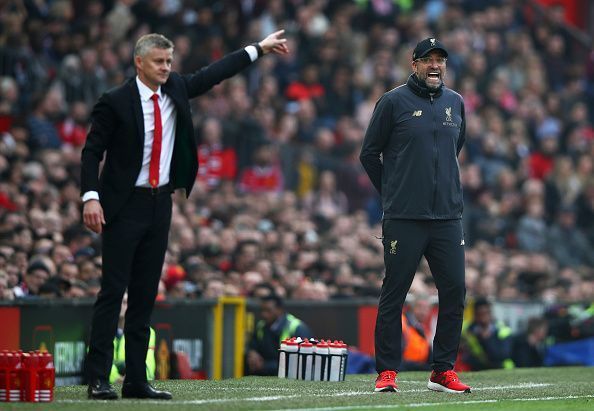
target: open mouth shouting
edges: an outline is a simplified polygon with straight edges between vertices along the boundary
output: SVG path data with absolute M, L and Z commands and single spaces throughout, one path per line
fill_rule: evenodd
M 426 71 L 425 81 L 428 87 L 433 88 L 437 88 L 441 85 L 442 81 L 442 72 L 439 70 L 430 70 L 432 69 Z

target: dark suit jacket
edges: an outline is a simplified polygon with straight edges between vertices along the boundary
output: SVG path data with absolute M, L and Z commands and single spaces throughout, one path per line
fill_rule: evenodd
M 144 138 L 144 123 L 139 93 L 134 77 L 122 85 L 104 93 L 94 107 L 91 116 L 91 126 L 82 154 L 81 195 L 89 191 L 98 191 L 104 212 L 104 216 L 107 223 L 116 215 L 132 193 L 142 165 Z M 224 79 L 231 77 L 249 65 L 251 61 L 247 52 L 242 49 L 229 54 L 220 60 L 190 75 L 181 75 L 172 71 L 167 82 L 161 86 L 161 90 L 172 99 L 177 111 L 177 121 L 170 177 L 170 183 L 174 189 L 183 187 L 189 197 L 198 170 L 197 151 L 189 103 L 189 99 L 204 93 Z M 100 176 L 99 165 L 103 158 L 106 152 L 105 162 Z

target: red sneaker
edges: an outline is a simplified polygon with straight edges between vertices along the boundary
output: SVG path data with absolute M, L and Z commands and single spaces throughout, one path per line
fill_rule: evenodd
M 381 372 L 376 379 L 375 392 L 393 392 L 397 390 L 397 386 L 396 382 L 397 372 L 388 370 Z
M 428 383 L 428 387 L 430 390 L 437 391 L 452 393 L 471 393 L 471 387 L 467 385 L 462 383 L 459 379 L 456 373 L 452 370 L 447 370 L 449 371 L 439 372 L 433 371 L 430 378 Z

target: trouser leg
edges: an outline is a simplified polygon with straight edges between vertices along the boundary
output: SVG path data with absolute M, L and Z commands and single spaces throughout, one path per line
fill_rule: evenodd
M 385 271 L 385 275 L 379 300 L 375 334 L 375 344 L 376 366 L 378 373 L 387 370 L 398 370 L 400 366 L 402 353 L 402 308 L 407 294 L 412 282 L 427 240 L 426 223 L 412 220 L 385 220 L 383 224 L 383 236 Z
M 166 251 L 171 217 L 171 197 L 167 195 L 161 195 L 152 199 L 153 212 L 151 225 L 139 244 L 134 258 L 128 292 L 128 308 L 126 312 L 124 332 L 125 336 L 126 382 L 141 383 L 147 381 L 146 366 L 146 358 L 150 334 L 150 321 L 157 293 Z
M 135 224 L 125 219 L 117 217 L 105 226 L 102 236 L 102 270 L 101 289 L 93 308 L 88 354 L 85 363 L 85 375 L 90 380 L 98 378 L 108 380 L 113 359 L 113 341 L 115 337 L 122 299 L 129 282 L 131 269 L 137 245 L 142 237 L 144 230 L 143 224 Z M 126 214 L 126 209 L 133 206 L 128 202 L 124 207 L 122 215 Z
M 445 220 L 433 222 L 430 234 L 430 239 L 425 254 L 438 291 L 439 303 L 439 309 L 436 332 L 433 344 L 433 353 L 432 368 L 437 371 L 442 371 L 453 369 L 455 363 L 461 335 L 466 290 L 465 285 L 465 263 L 462 226 L 460 220 Z

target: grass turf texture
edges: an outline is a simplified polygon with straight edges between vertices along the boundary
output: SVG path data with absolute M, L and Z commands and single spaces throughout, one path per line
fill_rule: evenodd
M 464 410 L 594 410 L 594 368 L 574 367 L 559 368 L 521 369 L 508 371 L 496 370 L 461 374 L 462 380 L 473 387 L 472 394 L 448 394 L 429 391 L 426 387 L 428 372 L 403 372 L 399 378 L 399 393 L 373 393 L 375 375 L 348 375 L 346 382 L 309 382 L 279 379 L 274 377 L 247 377 L 236 380 L 210 381 L 175 380 L 155 382 L 156 388 L 170 390 L 175 398 L 171 401 L 152 401 L 140 400 L 92 401 L 86 399 L 86 386 L 56 387 L 54 402 L 42 404 L 12 404 L 0 403 L 0 410 L 111 410 L 173 410 L 177 411 L 202 409 L 231 410 L 265 409 L 276 410 L 296 409 L 345 410 L 415 409 Z

